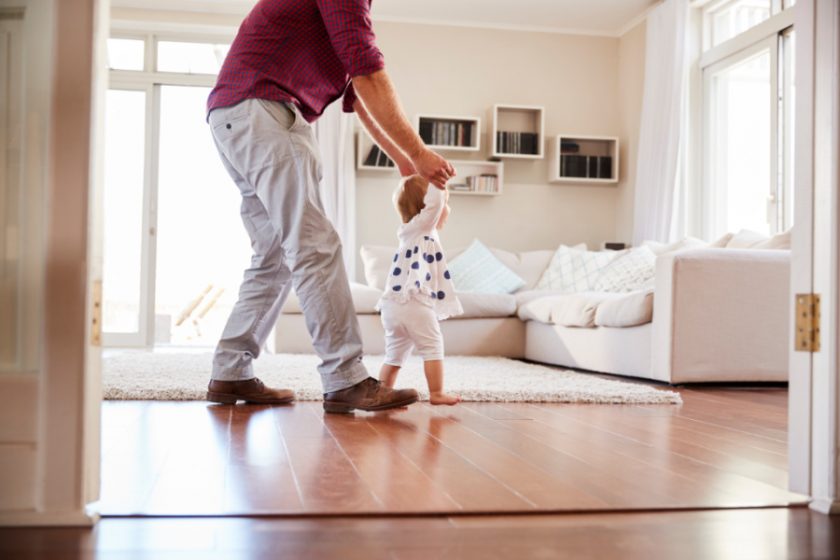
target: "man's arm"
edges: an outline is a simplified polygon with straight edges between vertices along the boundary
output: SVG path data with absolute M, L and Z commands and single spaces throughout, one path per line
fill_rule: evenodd
M 389 138 L 397 148 L 405 154 L 419 174 L 440 188 L 444 188 L 449 178 L 455 175 L 455 170 L 444 158 L 427 148 L 418 134 L 410 124 L 403 111 L 392 83 L 384 68 L 383 69 L 366 75 L 359 75 L 352 78 L 353 87 L 357 96 L 364 105 L 366 112 Z
M 376 143 L 396 164 L 400 172 L 401 176 L 407 176 L 416 173 L 416 169 L 411 161 L 393 142 L 384 132 L 368 113 L 361 100 L 357 98 L 353 104 L 353 109 L 359 118 L 365 128 Z

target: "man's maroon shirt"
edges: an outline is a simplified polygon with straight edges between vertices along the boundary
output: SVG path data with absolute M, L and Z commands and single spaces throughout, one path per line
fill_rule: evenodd
M 208 99 L 207 110 L 233 105 L 249 98 L 295 103 L 308 122 L 316 120 L 328 105 L 343 95 L 344 112 L 352 112 L 356 96 L 349 78 L 370 74 L 385 67 L 383 55 L 376 46 L 370 18 L 370 0 L 260 0 L 243 22 L 220 71 L 217 82 Z

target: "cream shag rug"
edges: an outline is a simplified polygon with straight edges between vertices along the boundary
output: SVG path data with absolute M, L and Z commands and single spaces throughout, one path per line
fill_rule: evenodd
M 608 379 L 597 376 L 496 357 L 453 356 L 445 358 L 445 386 L 448 391 L 459 395 L 466 401 L 501 402 L 539 402 L 641 404 L 678 404 L 682 402 L 678 393 L 641 384 Z M 212 354 L 127 351 L 106 355 L 103 360 L 103 380 L 104 398 L 110 400 L 203 400 L 210 373 Z M 294 389 L 299 400 L 322 401 L 322 388 L 316 368 L 319 362 L 317 356 L 302 354 L 264 354 L 255 362 L 255 374 L 268 385 Z M 428 398 L 420 359 L 410 359 L 404 367 L 397 382 L 397 387 L 413 387 L 418 389 L 423 400 Z M 363 361 L 372 375 L 376 376 L 382 361 L 382 356 L 366 356 Z

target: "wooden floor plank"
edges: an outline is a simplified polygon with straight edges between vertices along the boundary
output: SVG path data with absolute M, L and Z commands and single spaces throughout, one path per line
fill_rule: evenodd
M 805 498 L 788 493 L 785 427 L 787 404 L 785 389 L 713 387 L 679 388 L 684 405 L 502 404 L 465 402 L 455 407 L 433 407 L 423 402 L 393 413 L 324 416 L 320 403 L 305 402 L 283 407 L 214 405 L 200 402 L 107 402 L 103 408 L 103 462 L 102 511 L 106 514 L 273 514 L 291 516 L 306 514 L 426 514 L 552 511 L 585 511 L 619 509 L 772 506 L 800 503 Z
M 317 513 L 330 512 L 373 512 L 385 510 L 383 502 L 367 485 L 348 458 L 322 423 L 313 421 L 311 413 L 307 411 L 312 403 L 300 403 L 292 407 L 277 408 L 276 418 L 296 481 L 305 511 Z
M 428 405 L 415 405 L 404 414 L 390 416 L 384 415 L 369 417 L 368 421 L 378 436 L 388 441 L 389 445 L 407 458 L 443 489 L 446 494 L 457 503 L 459 511 L 512 511 L 533 510 L 536 505 L 442 442 L 442 437 L 452 420 L 430 414 Z
M 570 423 L 593 427 L 607 435 L 598 440 L 601 446 L 608 448 L 614 453 L 614 460 L 618 463 L 634 458 L 646 462 L 653 469 L 661 470 L 661 475 L 679 476 L 691 479 L 693 484 L 731 496 L 734 502 L 727 502 L 731 505 L 747 506 L 764 504 L 769 505 L 782 505 L 801 502 L 803 498 L 787 492 L 784 488 L 767 484 L 749 475 L 757 472 L 742 473 L 743 469 L 738 464 L 722 463 L 715 454 L 700 450 L 688 443 L 668 438 L 667 429 L 640 428 L 638 422 L 646 418 L 639 416 L 625 415 L 620 422 L 604 422 L 591 415 L 584 421 L 564 409 L 533 405 L 535 418 L 549 426 L 564 426 Z M 586 444 L 600 437 L 591 433 L 579 443 L 579 449 L 586 449 Z
M 446 492 L 444 488 L 429 477 L 425 472 L 389 443 L 387 439 L 379 437 L 367 418 L 363 416 L 345 415 L 324 415 L 311 408 L 313 422 L 323 422 L 329 432 L 354 466 L 359 475 L 364 481 L 381 500 L 386 510 L 397 512 L 417 512 L 420 505 L 424 511 L 446 512 L 461 509 L 460 505 Z
M 826 560 L 840 557 L 840 517 L 816 514 L 805 508 L 790 509 L 734 510 L 688 512 L 623 513 L 422 518 L 334 519 L 244 519 L 240 518 L 104 519 L 94 528 L 22 528 L 0 529 L 0 557 L 18 560 L 58 560 L 73 559 L 122 560 L 133 558 L 152 558 L 156 560 L 228 560 L 239 557 L 254 560 L 285 558 L 328 560 L 332 559 L 389 560 L 553 559 L 692 560 Z

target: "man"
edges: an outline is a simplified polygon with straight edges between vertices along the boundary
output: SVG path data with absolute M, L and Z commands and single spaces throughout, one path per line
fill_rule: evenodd
M 208 100 L 208 118 L 222 162 L 242 193 L 241 215 L 254 251 L 250 268 L 246 270 L 239 296 L 216 349 L 207 400 L 231 404 L 240 401 L 281 405 L 295 400 L 292 390 L 267 388 L 253 373 L 252 362 L 258 355 L 292 286 L 298 295 L 320 364 L 326 412 L 349 412 L 355 409 L 380 410 L 405 406 L 418 400 L 415 389 L 391 390 L 369 376 L 363 364 L 361 339 L 342 259 L 339 238 L 323 211 L 319 195 L 320 158 L 311 125 L 330 103 L 343 96 L 343 111 L 355 112 L 380 147 L 394 160 L 403 176 L 417 172 L 441 189 L 455 171 L 444 158 L 429 150 L 407 120 L 386 71 L 382 54 L 376 46 L 370 18 L 370 0 L 260 0 L 243 22 Z

